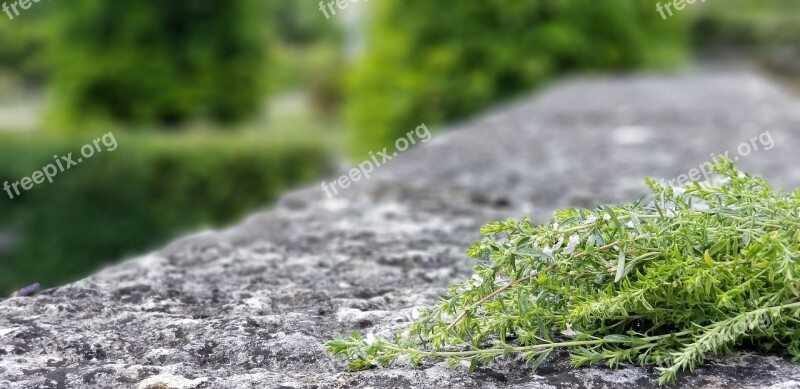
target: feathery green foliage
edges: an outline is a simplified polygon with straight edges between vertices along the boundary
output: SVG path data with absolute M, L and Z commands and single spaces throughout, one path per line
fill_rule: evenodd
M 622 363 L 660 366 L 660 385 L 672 381 L 680 370 L 696 368 L 710 355 L 724 355 L 743 342 L 766 348 L 783 348 L 800 360 L 800 189 L 787 194 L 771 190 L 763 179 L 739 172 L 730 161 L 719 159 L 714 165 L 715 177 L 709 182 L 694 182 L 681 187 L 668 187 L 647 179 L 652 195 L 628 204 L 597 207 L 595 211 L 572 209 L 557 210 L 550 224 L 535 226 L 525 220 L 488 223 L 481 230 L 486 237 L 469 248 L 468 255 L 478 261 L 472 278 L 451 288 L 438 305 L 427 309 L 388 339 L 371 334 L 365 338 L 356 333 L 346 338 L 339 336 L 325 345 L 328 351 L 349 360 L 351 370 L 390 364 L 402 355 L 415 364 L 428 357 L 444 357 L 453 365 L 466 360 L 471 369 L 499 357 L 517 355 L 537 368 L 554 348 L 567 348 L 576 367 L 601 362 L 613 368 Z

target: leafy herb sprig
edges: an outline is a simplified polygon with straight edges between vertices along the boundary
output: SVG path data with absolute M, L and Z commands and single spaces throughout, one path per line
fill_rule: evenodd
M 520 356 L 536 369 L 556 347 L 568 349 L 575 367 L 602 362 L 613 368 L 622 363 L 659 366 L 659 385 L 671 382 L 679 371 L 697 367 L 708 355 L 724 355 L 743 342 L 769 349 L 775 347 L 789 351 L 795 360 L 800 359 L 800 189 L 787 194 L 771 190 L 764 179 L 739 172 L 730 161 L 721 158 L 712 166 L 716 176 L 709 182 L 693 182 L 681 187 L 667 187 L 647 178 L 652 195 L 628 204 L 597 207 L 594 211 L 571 209 L 557 210 L 551 223 L 536 226 L 525 220 L 488 223 L 480 230 L 486 237 L 468 249 L 468 255 L 478 261 L 472 278 L 450 288 L 437 305 L 422 310 L 420 315 L 390 336 L 338 336 L 326 344 L 327 351 L 347 359 L 352 370 L 390 364 L 402 355 L 416 365 L 424 358 L 445 358 L 452 366 L 466 360 L 470 370 L 497 357 Z

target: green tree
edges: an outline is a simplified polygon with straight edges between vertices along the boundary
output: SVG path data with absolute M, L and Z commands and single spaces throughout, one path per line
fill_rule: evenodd
M 196 116 L 205 116 L 224 121 L 241 119 L 256 112 L 263 95 L 267 37 L 262 5 L 255 0 L 157 1 L 110 2 L 99 0 L 78 0 L 64 3 L 55 3 L 52 60 L 53 82 L 62 112 L 69 119 L 97 117 L 132 123 L 155 123 L 174 124 Z
M 454 0 L 418 1 L 385 0 L 371 3 L 366 52 L 348 82 L 346 115 L 362 152 L 366 148 L 382 147 L 421 122 L 432 124 L 462 118 L 490 104 L 526 91 L 561 73 L 586 69 L 609 69 L 669 65 L 682 58 L 688 27 L 678 14 L 668 22 L 663 22 L 652 4 L 622 0 L 530 1 L 504 0 L 473 2 Z

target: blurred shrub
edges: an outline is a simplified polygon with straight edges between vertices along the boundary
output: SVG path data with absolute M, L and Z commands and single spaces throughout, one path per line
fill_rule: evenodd
M 214 0 L 126 1 L 76 0 L 68 2 L 51 2 L 53 22 L 51 61 L 55 88 L 63 119 L 98 117 L 127 122 L 175 124 L 195 116 L 203 116 L 225 121 L 242 119 L 256 112 L 262 102 L 265 73 L 266 32 L 263 3 L 256 0 Z
M 335 113 L 341 104 L 342 94 L 342 76 L 344 73 L 344 63 L 343 52 L 341 47 L 333 45 L 317 45 L 306 52 L 307 63 L 309 64 L 309 71 L 306 75 L 305 86 L 310 97 L 311 103 L 316 112 L 325 115 L 330 115 Z
M 724 2 L 708 2 L 697 9 L 699 16 L 694 26 L 693 33 L 694 43 L 701 48 L 716 47 L 741 48 L 747 49 L 759 47 L 800 43 L 800 25 L 796 22 L 800 16 L 800 3 L 794 0 L 773 0 L 769 1 L 753 0 L 728 0 Z
M 53 184 L 43 183 L 11 200 L 4 191 L 0 192 L 0 233 L 10 231 L 17 239 L 17 247 L 4 256 L 0 251 L 0 296 L 13 289 L 36 281 L 48 286 L 54 286 L 84 275 L 110 260 L 144 252 L 186 230 L 234 221 L 248 211 L 268 204 L 289 185 L 297 185 L 327 172 L 331 158 L 317 143 L 302 141 L 279 143 L 253 136 L 193 135 L 168 136 L 116 134 L 118 148 L 112 152 L 103 152 L 56 176 Z M 71 152 L 76 159 L 81 145 L 92 141 L 91 137 L 76 139 L 3 135 L 0 141 L 0 186 L 5 181 L 17 181 L 53 161 L 53 155 L 61 156 Z
M 525 91 L 563 72 L 584 69 L 604 69 L 670 65 L 682 59 L 688 40 L 686 19 L 678 14 L 665 23 L 656 11 L 653 3 L 622 0 L 529 1 L 507 0 L 479 1 L 448 0 L 424 1 L 383 0 L 369 3 L 371 12 L 365 54 L 348 83 L 346 115 L 351 125 L 360 152 L 384 146 L 421 122 L 432 124 L 463 118 L 490 104 Z
M 729 0 L 724 2 L 708 2 L 698 9 L 698 17 L 693 29 L 693 40 L 701 55 L 712 57 L 719 55 L 725 57 L 746 55 L 765 65 L 769 69 L 777 73 L 791 76 L 796 84 L 800 73 L 800 26 L 797 22 L 800 18 L 800 3 L 794 0 L 776 0 L 770 1 L 748 0 Z
M 48 30 L 48 21 L 46 17 L 46 7 L 32 7 L 13 20 L 9 20 L 4 13 L 0 14 L 0 43 L 0 70 L 11 73 L 28 82 L 42 82 L 46 76 L 47 63 L 45 53 Z
M 301 1 L 278 1 L 269 4 L 270 13 L 276 21 L 272 26 L 270 49 L 271 66 L 269 74 L 273 91 L 278 92 L 304 90 L 310 98 L 311 103 L 318 113 L 331 114 L 338 105 L 340 100 L 342 65 L 344 58 L 342 43 L 342 30 L 338 23 L 324 18 L 318 8 L 318 4 Z
M 270 24 L 271 36 L 289 46 L 302 47 L 319 43 L 323 41 L 335 41 L 339 39 L 339 28 L 337 24 L 324 18 L 318 8 L 317 2 L 309 1 L 277 1 L 268 3 L 267 8 L 268 13 L 265 19 L 272 20 Z

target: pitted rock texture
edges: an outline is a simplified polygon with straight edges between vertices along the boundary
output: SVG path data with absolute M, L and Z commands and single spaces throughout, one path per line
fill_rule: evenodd
M 288 194 L 274 207 L 226 230 L 203 232 L 180 240 L 159 251 L 107 269 L 79 282 L 45 291 L 34 298 L 12 298 L 0 303 L 0 388 L 424 388 L 443 387 L 466 388 L 638 388 L 655 387 L 656 372 L 651 368 L 570 368 L 564 353 L 555 355 L 533 375 L 519 360 L 503 360 L 469 374 L 462 365 L 452 370 L 433 360 L 416 369 L 406 366 L 347 373 L 343 362 L 326 355 L 322 345 L 335 333 L 356 330 L 381 332 L 406 321 L 416 307 L 435 303 L 448 284 L 469 277 L 472 264 L 463 251 L 479 236 L 478 227 L 487 221 L 527 215 L 543 222 L 557 206 L 585 206 L 633 199 L 644 193 L 643 176 L 672 178 L 729 149 L 733 157 L 739 144 L 768 130 L 775 144 L 740 159 L 740 165 L 787 189 L 800 185 L 800 110 L 793 97 L 763 77 L 745 70 L 721 74 L 698 71 L 681 75 L 569 81 L 436 135 L 430 142 L 403 153 L 378 170 L 370 181 L 357 182 L 334 199 L 327 199 L 318 186 Z M 713 359 L 695 372 L 680 375 L 678 386 L 715 388 L 800 387 L 800 366 L 782 355 L 743 350 L 723 359 Z

